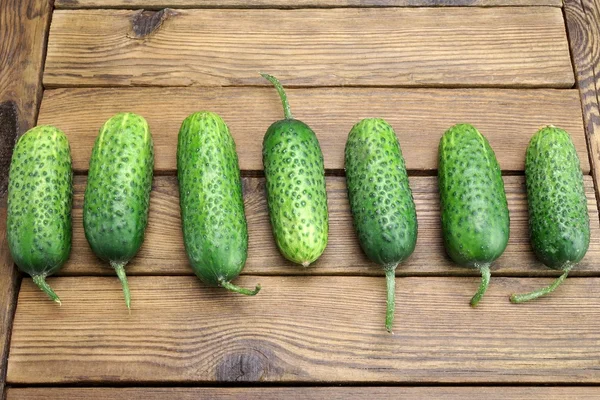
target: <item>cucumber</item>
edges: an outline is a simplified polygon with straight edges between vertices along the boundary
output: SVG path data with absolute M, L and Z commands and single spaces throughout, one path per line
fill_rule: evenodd
M 531 242 L 534 252 L 539 260 L 548 267 L 562 271 L 562 275 L 551 285 L 530 293 L 510 296 L 512 303 L 522 303 L 545 295 L 555 290 L 564 280 L 570 271 L 585 255 L 589 246 L 590 236 L 589 217 L 582 173 L 578 156 L 574 145 L 568 133 L 562 129 L 552 126 L 548 126 L 539 130 L 532 138 L 527 149 L 525 171 L 529 213 L 529 226 Z
M 83 216 L 85 236 L 93 252 L 101 259 L 107 262 L 114 268 L 123 288 L 126 306 L 130 309 L 130 294 L 124 267 L 137 253 L 143 242 L 148 219 L 150 193 L 152 184 L 154 160 L 153 141 L 147 122 L 144 118 L 133 113 L 119 113 L 110 118 L 100 130 L 95 142 L 90 160 L 87 184 L 84 197 Z
M 417 238 L 417 220 L 415 206 L 401 149 L 393 128 L 383 119 L 369 118 L 358 122 L 350 131 L 345 149 L 345 160 L 346 178 L 351 211 L 361 247 L 370 260 L 381 265 L 385 269 L 387 284 L 387 299 L 386 328 L 390 333 L 392 329 L 395 305 L 395 272 L 397 265 L 409 257 L 414 251 Z
M 326 247 L 328 239 L 328 220 L 327 199 L 323 157 L 317 137 L 310 127 L 304 123 L 292 117 L 286 94 L 281 84 L 275 77 L 265 74 L 260 74 L 274 85 L 281 99 L 285 118 L 274 123 L 268 128 L 263 141 L 263 162 L 266 181 L 267 199 L 271 223 L 275 240 L 280 251 L 286 259 L 307 267 L 321 256 Z
M 185 249 L 192 268 L 197 276 L 208 285 L 223 287 L 231 291 L 247 295 L 256 295 L 260 289 L 260 284 L 253 290 L 241 288 L 231 283 L 241 272 L 247 259 L 248 240 L 247 225 L 242 194 L 242 188 L 235 143 L 225 122 L 216 114 L 204 111 L 192 114 L 183 121 L 178 136 L 177 159 L 177 170 L 179 186 L 181 217 Z
M 439 148 L 439 165 L 438 178 L 440 195 L 442 228 L 445 248 L 451 259 L 459 265 L 479 269 L 482 275 L 481 285 L 471 300 L 471 306 L 475 307 L 481 299 L 487 288 L 490 278 L 490 266 L 505 250 L 509 237 L 509 214 L 501 171 L 494 153 L 487 140 L 479 131 L 469 124 L 458 124 L 446 131 L 440 141 Z
M 71 214 L 73 193 L 71 157 L 68 139 L 63 132 L 53 126 L 39 126 L 30 130 L 20 137 L 14 149 L 9 171 L 8 205 L 7 214 L 7 233 L 9 249 L 18 269 L 32 276 L 34 283 L 54 301 L 60 304 L 60 299 L 45 281 L 46 277 L 55 273 L 62 267 L 69 257 L 71 249 L 72 227 Z

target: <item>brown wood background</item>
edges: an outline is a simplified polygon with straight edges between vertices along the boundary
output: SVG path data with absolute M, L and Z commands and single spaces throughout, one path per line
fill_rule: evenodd
M 216 0 L 0 0 L 0 319 L 0 393 L 10 399 L 67 398 L 71 399 L 312 398 L 598 398 L 599 389 L 600 222 L 597 203 L 600 144 L 599 0 Z M 192 275 L 182 247 L 175 166 L 176 134 L 185 115 L 203 108 L 218 112 L 228 122 L 238 147 L 250 237 L 248 262 L 238 283 L 249 287 L 260 281 L 264 291 L 251 299 L 204 286 Z M 76 172 L 73 249 L 70 261 L 51 282 L 64 304 L 56 307 L 13 267 L 6 243 L 6 201 L 3 194 L 14 139 L 35 124 L 54 124 L 68 133 Z M 99 126 L 114 113 L 126 110 L 139 113 L 148 119 L 156 147 L 156 168 L 146 242 L 129 267 L 133 311 L 126 313 L 118 280 L 91 252 L 83 234 L 81 210 L 89 157 Z M 361 253 L 352 227 L 343 174 L 343 146 L 353 123 L 367 116 L 385 117 L 396 129 L 407 162 L 420 224 L 416 253 L 397 270 L 397 310 L 394 336 L 383 330 L 385 299 L 382 272 Z M 472 122 L 488 137 L 502 166 L 511 215 L 511 238 L 505 254 L 494 264 L 491 287 L 477 310 L 467 304 L 479 281 L 474 271 L 454 266 L 444 254 L 440 232 L 436 171 L 437 141 L 446 128 L 457 122 Z M 259 70 L 276 74 L 288 88 L 293 113 L 316 130 L 325 156 L 331 229 L 328 250 L 312 268 L 301 269 L 284 260 L 275 249 L 267 216 L 260 148 L 265 129 L 282 115 L 275 91 L 258 74 Z M 540 287 L 557 274 L 535 260 L 528 241 L 523 159 L 528 140 L 540 126 L 551 123 L 566 128 L 573 137 L 585 176 L 592 233 L 589 253 L 563 286 L 551 297 L 517 307 L 507 302 L 509 293 Z

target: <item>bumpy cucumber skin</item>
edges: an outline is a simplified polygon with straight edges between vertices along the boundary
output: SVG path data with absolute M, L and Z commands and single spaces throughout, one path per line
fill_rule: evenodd
M 415 248 L 417 237 L 417 220 L 415 206 L 401 149 L 393 128 L 382 119 L 371 118 L 362 120 L 353 127 L 349 134 L 345 150 L 345 160 L 346 176 L 350 205 L 359 239 L 362 249 L 371 260 L 383 266 L 396 265 L 410 256 Z
M 114 265 L 126 263 L 134 257 L 143 243 L 148 219 L 150 193 L 152 184 L 154 160 L 153 142 L 147 122 L 143 117 L 132 113 L 119 113 L 112 117 L 103 125 L 95 142 L 90 161 L 88 179 L 84 197 L 83 218 L 85 235 L 94 253 L 100 258 Z
M 560 128 L 549 126 L 538 131 L 532 138 L 527 149 L 526 160 L 526 180 L 529 214 L 529 226 L 532 247 L 538 259 L 551 268 L 561 270 L 580 261 L 586 253 L 589 246 L 590 237 L 589 218 L 587 203 L 579 159 L 573 143 L 568 133 Z
M 438 177 L 440 197 L 442 227 L 445 247 L 450 258 L 459 265 L 469 267 L 479 267 L 490 264 L 504 252 L 509 238 L 509 215 L 505 191 L 500 168 L 493 151 L 485 137 L 469 124 L 460 124 L 452 127 L 443 135 L 439 145 L 439 166 Z
M 273 123 L 268 129 L 263 140 L 263 161 L 266 179 L 267 198 L 271 223 L 277 245 L 284 257 L 293 262 L 307 266 L 318 258 L 323 252 L 328 242 L 328 215 L 323 156 L 316 136 L 312 129 L 299 120 L 289 118 Z
M 19 139 L 14 150 L 9 172 L 8 204 L 7 215 L 7 232 L 9 248 L 14 261 L 20 270 L 32 276 L 48 276 L 58 271 L 69 258 L 71 247 L 72 229 L 71 214 L 73 193 L 72 182 L 72 172 L 70 148 L 68 140 L 63 132 L 53 126 L 39 126 L 30 130 Z
M 248 241 L 247 224 L 245 216 L 240 173 L 235 143 L 225 122 L 216 114 L 209 112 L 197 112 L 184 119 L 178 137 L 177 162 L 181 215 L 185 249 L 194 272 L 204 282 L 215 287 L 223 282 L 229 282 L 240 274 L 247 258 Z

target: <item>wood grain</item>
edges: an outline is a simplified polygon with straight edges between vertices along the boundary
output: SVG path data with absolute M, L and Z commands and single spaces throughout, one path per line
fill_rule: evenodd
M 543 125 L 552 124 L 563 127 L 572 135 L 585 173 L 590 172 L 578 90 L 440 89 L 318 88 L 313 89 L 289 89 L 288 94 L 294 115 L 311 126 L 318 135 L 323 152 L 327 169 L 342 169 L 345 142 L 351 127 L 362 118 L 375 116 L 384 118 L 396 129 L 409 170 L 433 170 L 437 168 L 437 151 L 439 140 L 444 131 L 455 123 L 471 122 L 489 139 L 504 171 L 523 171 L 525 152 L 531 136 Z M 262 170 L 262 137 L 271 123 L 282 118 L 281 104 L 274 89 L 268 88 L 134 88 L 108 89 L 91 88 L 46 90 L 38 120 L 43 124 L 53 124 L 64 130 L 70 139 L 74 169 L 80 172 L 87 171 L 93 143 L 102 124 L 115 113 L 129 110 L 144 116 L 150 124 L 155 146 L 155 168 L 159 171 L 174 171 L 176 167 L 176 147 L 178 130 L 184 118 L 193 112 L 207 109 L 219 113 L 228 124 L 237 144 L 240 166 L 244 170 Z
M 564 9 L 569 38 L 573 56 L 573 61 L 583 114 L 583 118 L 589 153 L 598 199 L 600 199 L 600 185 L 598 181 L 600 177 L 600 110 L 598 92 L 600 82 L 596 76 L 595 69 L 600 61 L 598 50 L 594 51 L 593 44 L 598 41 L 598 27 L 592 27 L 589 19 L 579 0 L 565 0 Z
M 42 94 L 41 78 L 44 60 L 46 40 L 51 10 L 50 2 L 46 0 L 0 0 L 0 277 L 0 399 L 4 399 L 4 385 L 6 373 L 6 361 L 13 317 L 20 279 L 10 256 L 6 235 L 6 199 L 5 194 L 8 181 L 8 171 L 15 141 L 18 136 L 35 125 L 38 109 Z
M 244 0 L 177 0 L 173 1 L 161 0 L 57 0 L 55 4 L 57 8 L 75 9 L 80 8 L 128 8 L 159 9 L 167 7 L 176 8 L 308 8 L 313 7 L 317 8 L 340 7 L 412 7 L 435 6 L 478 6 L 482 7 L 499 6 L 547 6 L 562 7 L 562 0 L 254 0 L 250 1 Z
M 259 278 L 264 288 L 258 296 L 250 298 L 203 286 L 195 277 L 131 277 L 132 313 L 126 312 L 118 279 L 94 277 L 53 278 L 48 281 L 64 300 L 61 308 L 53 304 L 27 279 L 23 280 L 13 331 L 8 368 L 8 384 L 32 384 L 114 382 L 137 384 L 156 382 L 304 382 L 327 383 L 363 382 L 382 383 L 549 383 L 554 384 L 599 383 L 600 331 L 597 306 L 600 301 L 600 278 L 569 279 L 550 297 L 522 305 L 510 304 L 507 295 L 514 291 L 527 291 L 547 283 L 548 279 L 526 278 L 495 278 L 478 309 L 469 308 L 468 302 L 478 284 L 478 278 L 397 278 L 395 335 L 389 335 L 384 328 L 385 283 L 383 278 L 357 277 L 264 277 L 248 276 L 237 280 L 242 286 L 252 286 Z
M 257 72 L 264 71 L 278 76 L 286 86 L 453 86 L 534 87 L 572 88 L 574 80 L 562 13 L 557 7 L 516 7 L 474 8 L 358 8 L 275 10 L 229 10 L 171 10 L 159 29 L 142 38 L 132 31 L 132 21 L 139 12 L 128 10 L 59 10 L 53 14 L 44 79 L 45 87 L 116 85 L 141 86 L 185 86 L 270 85 Z
M 249 388 L 230 387 L 226 388 L 105 388 L 14 388 L 8 389 L 8 400 L 44 400 L 48 399 L 89 400 L 194 400 L 198 399 L 231 400 L 241 399 L 252 400 L 278 400 L 283 399 L 322 400 L 370 399 L 387 400 L 405 399 L 422 400 L 434 399 L 457 400 L 481 398 L 488 400 L 563 400 L 567 398 L 583 400 L 597 399 L 598 389 L 593 387 L 394 387 L 271 387 Z
M 596 92 L 599 104 L 600 104 L 600 0 L 581 0 L 582 5 L 585 12 L 590 32 L 589 38 L 591 47 L 590 55 L 593 69 L 594 69 L 594 80 L 596 87 Z
M 382 269 L 367 260 L 361 251 L 354 231 L 346 192 L 345 177 L 327 177 L 330 224 L 329 244 L 323 256 L 311 268 L 305 269 L 294 265 L 282 258 L 275 245 L 269 221 L 263 178 L 244 178 L 243 183 L 246 212 L 249 230 L 249 257 L 244 270 L 244 274 L 277 275 L 301 274 L 316 275 L 383 275 Z M 151 200 L 149 224 L 146 239 L 137 257 L 133 259 L 127 269 L 130 275 L 169 275 L 192 274 L 184 250 L 180 224 L 178 192 L 176 177 L 155 177 Z M 419 231 L 416 249 L 413 255 L 397 269 L 397 275 L 477 275 L 477 271 L 458 267 L 446 258 L 440 230 L 439 202 L 436 177 L 411 177 L 410 181 L 417 208 Z M 504 178 L 511 216 L 511 235 L 508 247 L 503 256 L 494 264 L 493 271 L 494 275 L 526 275 L 553 276 L 557 273 L 537 262 L 530 248 L 527 226 L 527 206 L 523 176 L 508 176 Z M 73 214 L 73 246 L 71 258 L 60 273 L 64 275 L 86 275 L 115 274 L 112 270 L 92 254 L 83 232 L 82 215 L 83 193 L 85 189 L 85 177 L 77 176 L 75 182 L 75 204 Z M 594 196 L 592 179 L 588 175 L 585 179 L 592 230 L 590 248 L 585 258 L 571 274 L 599 276 L 600 271 L 600 224 Z
M 11 334 L 11 330 L 18 292 L 18 287 L 20 283 L 20 277 L 15 267 L 8 248 L 6 215 L 6 196 L 0 196 L 0 296 L 0 399 L 4 399 L 4 385 L 6 373 L 8 350 Z

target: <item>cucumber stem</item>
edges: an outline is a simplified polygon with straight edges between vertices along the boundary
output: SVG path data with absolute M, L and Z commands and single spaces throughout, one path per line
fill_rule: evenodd
M 126 273 L 124 268 L 127 262 L 120 262 L 122 263 L 110 261 L 110 265 L 114 268 L 119 279 L 121 283 L 125 299 L 126 306 L 130 312 L 131 308 L 130 305 L 131 301 L 130 292 L 127 279 Z
M 483 265 L 477 266 L 479 269 L 482 275 L 481 283 L 477 291 L 470 301 L 470 305 L 475 308 L 485 293 L 488 287 L 491 276 L 490 265 L 488 264 Z
M 282 85 L 277 78 L 271 75 L 263 73 L 260 73 L 261 76 L 271 82 L 275 87 L 280 97 L 283 106 L 284 114 L 285 119 L 293 119 L 290 108 L 285 91 Z
M 386 266 L 385 268 L 387 292 L 386 309 L 386 318 L 385 325 L 388 332 L 392 333 L 395 311 L 395 271 L 397 266 L 397 265 Z
M 551 284 L 535 291 L 523 294 L 512 294 L 510 297 L 510 301 L 515 304 L 523 303 L 543 296 L 548 294 L 552 292 L 565 280 L 573 266 L 574 265 L 570 265 L 563 269 L 563 274 L 559 277 Z
M 33 277 L 32 275 L 33 282 L 45 293 L 49 296 L 49 298 L 60 305 L 62 305 L 60 298 L 58 296 L 47 283 L 45 280 L 46 276 L 47 275 L 34 275 Z
M 220 279 L 219 280 L 219 285 L 226 289 L 230 291 L 249 296 L 253 296 L 259 293 L 259 292 L 261 288 L 260 284 L 257 284 L 254 290 L 246 289 L 235 285 L 230 282 L 226 281 L 226 280 L 222 278 Z

